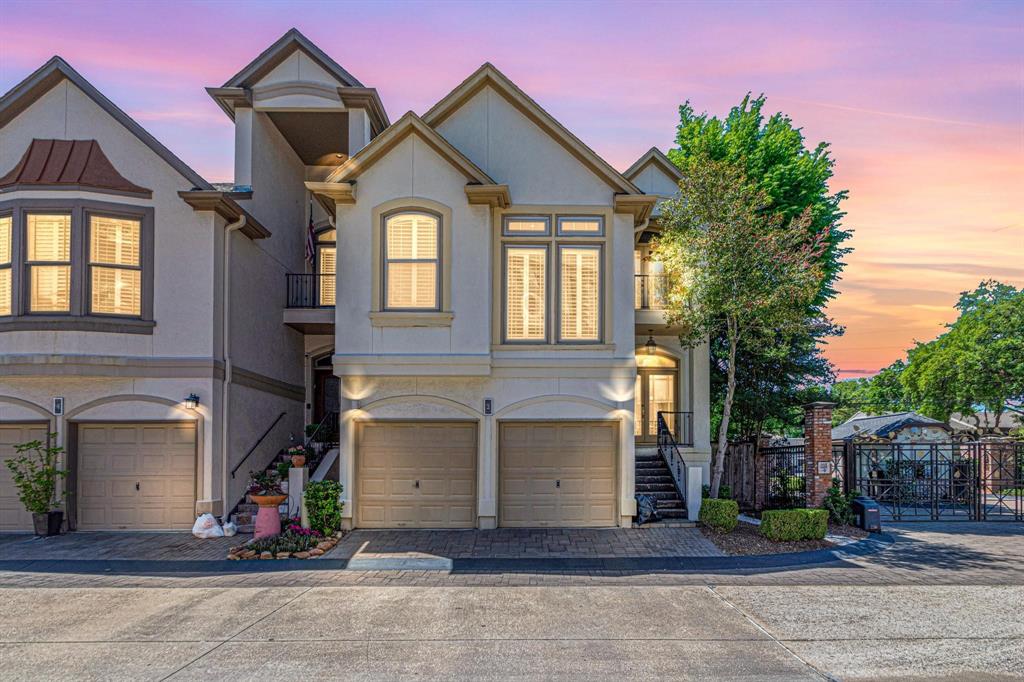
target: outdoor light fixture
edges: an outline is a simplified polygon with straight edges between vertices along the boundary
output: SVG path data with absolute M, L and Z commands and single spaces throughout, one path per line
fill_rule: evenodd
M 649 330 L 649 337 L 645 344 L 646 355 L 653 355 L 656 353 L 657 345 L 651 333 L 654 330 Z
M 198 396 L 194 393 L 190 393 L 184 400 L 184 404 L 187 409 L 194 410 L 198 407 L 200 400 Z

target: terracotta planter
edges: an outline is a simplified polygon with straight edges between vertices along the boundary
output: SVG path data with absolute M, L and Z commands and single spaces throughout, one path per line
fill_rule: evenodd
M 304 466 L 306 462 L 306 455 L 291 455 L 291 463 L 294 468 L 300 468 Z
M 280 494 L 282 495 L 250 495 L 251 500 L 261 508 L 275 508 L 275 509 L 287 499 L 287 495 Z

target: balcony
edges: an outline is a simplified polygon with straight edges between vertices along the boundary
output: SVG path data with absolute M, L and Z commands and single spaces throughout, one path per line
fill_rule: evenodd
M 335 312 L 336 274 L 287 273 L 286 278 L 286 297 L 283 323 L 306 334 L 334 334 Z
M 635 321 L 637 328 L 645 331 L 650 328 L 662 330 L 667 329 L 664 312 L 665 305 L 669 283 L 666 274 L 634 274 L 634 295 Z

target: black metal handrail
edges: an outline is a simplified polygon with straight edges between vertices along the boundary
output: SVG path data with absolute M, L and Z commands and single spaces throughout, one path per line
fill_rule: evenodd
M 693 412 L 665 411 L 658 411 L 659 417 L 663 417 L 667 427 L 669 429 L 675 443 L 682 447 L 693 447 L 694 443 L 693 428 Z
M 645 310 L 659 310 L 664 308 L 668 286 L 668 279 L 666 275 L 660 274 L 635 274 L 635 308 Z
M 332 444 L 337 443 L 338 431 L 338 423 L 339 413 L 332 411 L 326 413 L 313 431 L 305 437 L 304 445 L 309 446 L 314 442 L 326 444 Z
M 665 414 L 685 414 L 660 412 L 657 413 L 658 433 L 657 437 L 658 443 L 658 450 L 670 470 L 677 491 L 685 506 L 686 496 L 686 464 L 679 450 L 679 446 L 673 435 L 665 418 Z
M 286 414 L 286 412 L 281 412 L 255 443 L 247 452 L 243 458 L 239 462 L 231 471 L 231 477 L 234 478 L 237 471 L 242 465 L 255 451 L 273 429 L 281 420 Z M 223 456 L 227 456 L 225 452 Z
M 286 308 L 329 308 L 335 306 L 335 274 L 305 273 L 286 273 Z

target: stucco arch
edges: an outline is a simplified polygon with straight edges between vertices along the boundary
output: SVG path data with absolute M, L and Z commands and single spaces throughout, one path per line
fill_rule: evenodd
M 612 402 L 604 401 L 584 396 L 566 394 L 562 395 L 553 395 L 534 397 L 515 402 L 500 409 L 494 416 L 499 418 L 520 410 L 537 405 L 550 402 L 579 404 L 600 409 L 605 413 L 619 409 L 618 405 Z
M 449 408 L 476 419 L 482 416 L 480 412 L 465 404 L 452 399 L 433 395 L 407 394 L 378 399 L 365 405 L 360 406 L 360 411 L 367 412 L 392 405 L 405 405 L 419 403 L 425 403 Z
M 0 395 L 0 402 L 5 402 L 25 409 L 37 414 L 52 424 L 53 424 L 55 417 L 49 410 L 35 403 L 22 399 L 11 396 Z
M 65 420 L 72 420 L 78 416 L 94 408 L 107 404 L 121 402 L 147 402 L 172 407 L 186 419 L 190 421 L 202 422 L 202 416 L 199 411 L 188 410 L 178 401 L 162 397 L 140 394 L 118 394 L 120 395 L 107 396 L 90 401 L 81 405 L 66 413 Z

